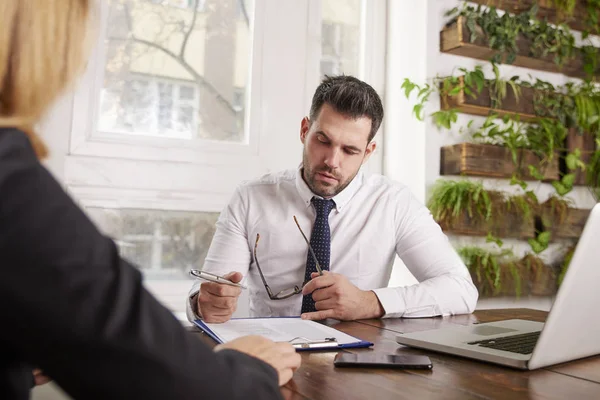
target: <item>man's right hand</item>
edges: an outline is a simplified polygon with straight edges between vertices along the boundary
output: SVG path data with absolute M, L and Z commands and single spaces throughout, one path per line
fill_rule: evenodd
M 299 367 L 301 363 L 301 357 L 290 343 L 284 342 L 280 342 L 276 343 L 262 336 L 245 336 L 229 342 L 216 346 L 215 351 L 227 349 L 240 351 L 263 361 L 270 365 L 277 371 L 279 379 L 279 385 L 283 386 L 292 378 L 293 374 Z
M 241 293 L 241 288 L 225 284 L 210 282 L 205 282 L 200 285 L 200 290 L 197 299 L 197 304 L 198 310 L 203 320 L 208 323 L 222 323 L 228 321 L 237 308 L 238 299 Z M 235 283 L 240 282 L 244 276 L 239 272 L 231 272 L 223 276 Z

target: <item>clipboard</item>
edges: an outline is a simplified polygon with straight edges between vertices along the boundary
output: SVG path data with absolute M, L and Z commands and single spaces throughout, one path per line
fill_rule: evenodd
M 299 317 L 276 317 L 272 318 L 242 318 L 234 319 L 222 324 L 208 324 L 201 320 L 192 321 L 198 328 L 218 343 L 224 343 L 235 338 L 251 334 L 259 334 L 277 342 L 289 342 L 299 351 L 329 350 L 333 351 L 342 349 L 371 347 L 373 343 L 351 336 L 328 326 L 313 321 L 303 320 Z M 305 334 L 297 335 L 298 330 Z

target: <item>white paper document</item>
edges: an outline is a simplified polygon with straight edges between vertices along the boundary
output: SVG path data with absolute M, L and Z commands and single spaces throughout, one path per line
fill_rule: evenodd
M 246 335 L 260 335 L 277 342 L 282 342 L 321 341 L 331 338 L 335 338 L 336 342 L 340 345 L 355 343 L 360 340 L 335 329 L 310 320 L 304 320 L 297 318 L 253 318 L 249 319 L 233 319 L 221 324 L 203 323 L 224 343 Z

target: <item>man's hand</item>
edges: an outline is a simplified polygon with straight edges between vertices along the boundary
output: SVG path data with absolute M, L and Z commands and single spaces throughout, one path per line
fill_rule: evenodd
M 205 282 L 200 285 L 200 289 L 197 300 L 197 304 L 198 310 L 204 321 L 208 323 L 222 323 L 228 321 L 237 308 L 238 299 L 241 293 L 241 288 L 225 284 L 221 284 L 212 282 Z M 244 276 L 239 272 L 231 272 L 223 276 L 235 283 L 240 282 Z
M 280 342 L 276 343 L 266 338 L 259 336 L 245 336 L 229 342 L 216 346 L 215 351 L 227 349 L 240 351 L 263 361 L 270 365 L 277 371 L 279 379 L 279 386 L 285 385 L 292 377 L 294 373 L 301 363 L 301 357 L 290 343 L 284 342 Z
M 377 318 L 383 316 L 385 312 L 374 292 L 361 290 L 348 281 L 345 276 L 338 274 L 325 271 L 321 277 L 317 272 L 311 275 L 311 281 L 304 286 L 302 294 L 305 295 L 312 293 L 313 300 L 315 301 L 315 308 L 319 311 L 301 314 L 302 319 L 319 320 L 330 318 L 341 320 L 351 320 Z

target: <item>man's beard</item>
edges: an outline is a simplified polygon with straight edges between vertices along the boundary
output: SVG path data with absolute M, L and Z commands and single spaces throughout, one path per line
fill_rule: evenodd
M 331 198 L 338 194 L 346 188 L 358 173 L 358 171 L 352 176 L 344 182 L 341 182 L 341 176 L 332 169 L 325 165 L 321 166 L 314 170 L 311 169 L 309 163 L 306 152 L 304 148 L 303 155 L 303 177 L 306 183 L 313 193 L 324 198 Z M 337 185 L 329 185 L 324 182 L 318 182 L 315 178 L 318 172 L 329 174 L 338 180 Z

